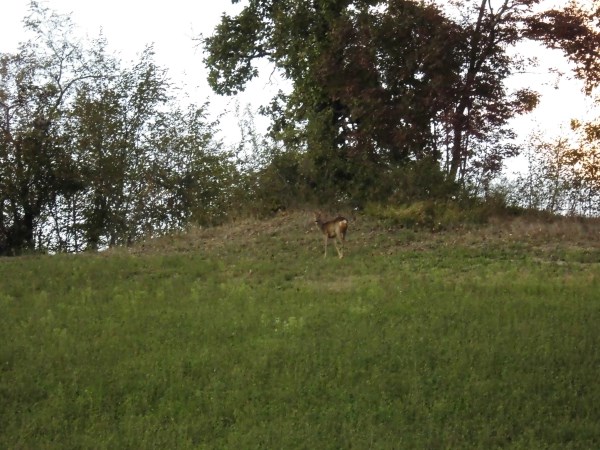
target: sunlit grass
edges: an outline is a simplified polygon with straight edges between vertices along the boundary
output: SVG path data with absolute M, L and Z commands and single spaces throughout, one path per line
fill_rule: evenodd
M 231 237 L 222 242 L 215 235 L 171 238 L 179 247 L 175 252 L 162 242 L 150 243 L 141 251 L 91 255 L 17 258 L 0 262 L 0 448 L 529 448 L 596 448 L 600 441 L 600 385 L 596 382 L 600 367 L 600 261 L 597 243 L 585 248 L 566 241 L 541 244 L 533 240 L 480 237 L 459 233 L 435 235 L 379 230 L 375 224 L 351 222 L 346 259 L 322 258 L 320 236 L 299 217 L 284 221 L 233 226 L 220 232 Z

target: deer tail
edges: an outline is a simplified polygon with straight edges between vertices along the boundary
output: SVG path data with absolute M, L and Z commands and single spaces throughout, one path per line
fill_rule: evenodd
M 339 223 L 340 223 L 340 229 L 344 232 L 346 231 L 348 226 L 348 222 L 347 219 L 343 218 L 342 218 Z

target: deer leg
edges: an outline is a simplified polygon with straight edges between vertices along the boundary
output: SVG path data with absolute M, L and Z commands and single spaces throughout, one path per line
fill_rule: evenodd
M 339 258 L 342 259 L 343 257 L 343 252 L 344 251 L 340 251 L 340 249 L 337 244 L 337 239 L 338 238 L 334 239 L 334 244 L 338 254 Z M 342 245 L 342 250 L 343 250 L 343 243 L 344 242 L 340 241 Z
M 326 234 L 324 237 L 324 257 L 328 256 L 327 255 L 328 236 Z

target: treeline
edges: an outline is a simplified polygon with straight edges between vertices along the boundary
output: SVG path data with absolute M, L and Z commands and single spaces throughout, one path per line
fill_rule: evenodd
M 24 250 L 77 251 L 131 243 L 140 237 L 182 228 L 190 222 L 211 223 L 223 215 L 237 171 L 214 137 L 216 125 L 207 119 L 206 105 L 181 106 L 165 70 L 155 64 L 152 48 L 147 48 L 131 66 L 124 66 L 121 61 L 108 54 L 106 40 L 82 41 L 76 36 L 70 19 L 33 3 L 25 24 L 32 37 L 14 54 L 2 54 L 0 60 L 0 254 L 18 254 Z
M 505 203 L 530 210 L 541 211 L 553 214 L 600 217 L 600 122 L 584 124 L 573 120 L 571 126 L 576 136 L 564 136 L 553 139 L 549 139 L 537 133 L 533 133 L 523 152 L 526 162 L 526 168 L 512 183 L 506 183 L 500 191 L 505 198 Z
M 284 149 L 277 156 L 279 165 L 285 165 L 286 178 L 306 177 L 327 198 L 345 197 L 361 204 L 367 201 L 405 202 L 416 197 L 456 196 L 455 187 L 477 186 L 480 191 L 488 192 L 506 159 L 520 153 L 509 120 L 536 107 L 539 95 L 533 86 L 512 92 L 506 85 L 509 77 L 525 69 L 529 63 L 518 51 L 520 45 L 529 40 L 560 51 L 573 63 L 574 75 L 583 80 L 589 94 L 600 84 L 600 34 L 597 27 L 600 11 L 590 3 L 572 1 L 560 8 L 546 9 L 542 0 L 455 0 L 317 0 L 248 0 L 237 16 L 223 16 L 213 35 L 204 38 L 210 84 L 216 93 L 233 96 L 258 74 L 259 61 L 268 60 L 292 86 L 290 92 L 280 92 L 262 112 L 271 117 L 270 137 Z
M 535 107 L 538 95 L 532 88 L 508 93 L 504 81 L 523 64 L 517 56 L 509 56 L 508 49 L 525 39 L 534 39 L 564 51 L 591 94 L 600 80 L 597 54 L 600 38 L 593 24 L 600 12 L 583 10 L 573 3 L 561 10 L 535 11 L 538 1 L 482 2 L 474 7 L 472 2 L 359 1 L 321 0 L 316 2 L 251 0 L 237 17 L 224 16 L 212 36 L 203 39 L 210 84 L 218 94 L 233 95 L 257 74 L 254 62 L 266 58 L 291 82 L 292 91 L 278 94 L 261 112 L 271 118 L 268 136 L 256 136 L 251 115 L 241 115 L 242 140 L 239 148 L 225 149 L 217 138 L 219 125 L 208 118 L 207 106 L 185 103 L 163 69 L 155 63 L 151 46 L 130 66 L 109 54 L 103 37 L 91 41 L 78 38 L 70 19 L 32 2 L 25 25 L 32 37 L 14 53 L 0 55 L 0 256 L 32 251 L 71 252 L 100 249 L 182 229 L 189 224 L 213 225 L 241 214 L 261 214 L 303 204 L 336 203 L 383 212 L 388 204 L 393 211 L 417 201 L 417 216 L 433 204 L 464 201 L 466 205 L 499 193 L 494 183 L 505 158 L 519 153 L 508 120 Z M 560 159 L 575 168 L 570 173 L 584 175 L 585 184 L 570 183 L 573 189 L 585 190 L 586 210 L 566 208 L 570 211 L 598 214 L 598 161 L 589 159 L 600 135 L 595 124 L 577 124 L 587 145 Z M 503 200 L 524 207 L 566 210 L 557 200 L 548 206 L 538 199 L 502 193 Z M 547 198 L 532 183 L 529 191 Z M 529 192 L 520 185 L 515 192 Z

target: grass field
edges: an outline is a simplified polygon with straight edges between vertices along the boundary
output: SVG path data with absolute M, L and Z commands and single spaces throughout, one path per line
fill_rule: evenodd
M 306 213 L 294 213 L 264 221 L 254 220 L 148 241 L 144 245 L 97 254 L 20 257 L 0 260 L 0 448 L 5 449 L 297 449 L 415 449 L 515 448 L 600 449 L 600 225 L 596 222 L 558 221 L 547 223 L 516 220 L 498 222 L 482 228 L 432 233 L 393 229 L 361 216 L 350 222 L 346 258 L 322 257 L 322 241 Z

